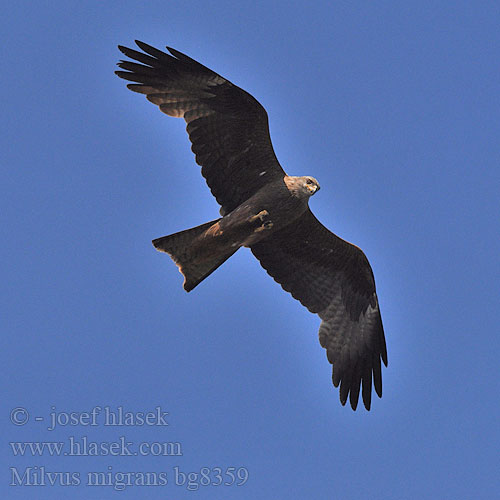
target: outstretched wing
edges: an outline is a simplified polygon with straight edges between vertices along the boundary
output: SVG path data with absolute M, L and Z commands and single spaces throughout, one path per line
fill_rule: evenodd
M 378 396 L 382 395 L 381 359 L 387 367 L 387 351 L 372 270 L 366 257 L 360 249 L 336 236 L 323 226 L 309 209 L 298 220 L 251 247 L 252 252 L 271 276 L 313 313 L 317 313 L 322 320 L 319 332 L 320 343 L 327 351 L 328 360 L 333 366 L 332 379 L 335 387 L 340 386 L 340 400 L 344 406 L 349 396 L 351 407 L 355 410 L 357 406 L 361 383 L 363 403 L 370 410 L 372 380 Z
M 264 108 L 249 94 L 214 72 L 180 52 L 168 47 L 169 55 L 142 42 L 135 42 L 143 52 L 120 46 L 120 51 L 128 57 L 139 62 L 122 61 L 117 65 L 125 71 L 115 71 L 119 77 L 137 83 L 126 85 L 131 90 L 143 94 L 169 116 L 185 118 L 187 129 L 198 164 L 202 166 L 202 173 L 213 194 L 222 208 L 222 213 L 228 213 L 245 201 L 267 183 L 285 175 L 275 155 L 270 139 L 267 114 Z

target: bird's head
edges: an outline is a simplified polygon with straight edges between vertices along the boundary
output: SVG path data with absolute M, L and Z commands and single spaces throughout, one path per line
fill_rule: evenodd
M 308 198 L 317 192 L 320 188 L 318 181 L 314 178 L 310 176 L 286 176 L 285 179 L 285 183 L 290 191 L 300 198 Z
M 318 181 L 314 178 L 310 176 L 305 176 L 301 178 L 303 181 L 303 186 L 306 192 L 308 192 L 310 196 L 311 196 L 317 192 L 320 188 Z

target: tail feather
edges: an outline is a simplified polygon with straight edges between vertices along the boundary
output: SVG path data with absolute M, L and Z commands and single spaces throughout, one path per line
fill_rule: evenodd
M 199 226 L 156 239 L 152 243 L 157 250 L 167 253 L 175 262 L 184 278 L 183 288 L 188 292 L 193 289 L 238 250 L 239 246 L 227 248 L 223 251 L 217 252 L 211 252 L 202 259 L 193 250 L 193 242 L 221 219 L 218 219 Z

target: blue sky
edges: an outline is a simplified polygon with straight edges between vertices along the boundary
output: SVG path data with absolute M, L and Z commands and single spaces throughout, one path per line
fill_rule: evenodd
M 499 449 L 499 229 L 500 8 L 497 2 L 233 2 L 15 2 L 2 15 L 2 250 L 2 497 L 12 499 L 202 498 L 207 499 L 490 499 L 498 490 Z M 273 143 L 279 160 L 289 174 L 316 176 L 323 188 L 311 201 L 312 210 L 329 229 L 364 249 L 374 270 L 388 347 L 389 367 L 383 371 L 384 396 L 373 401 L 371 412 L 342 407 L 330 380 L 331 370 L 317 337 L 319 321 L 268 277 L 248 250 L 241 250 L 189 295 L 182 290 L 182 278 L 169 258 L 153 250 L 150 240 L 216 218 L 218 209 L 195 164 L 182 121 L 165 116 L 113 74 L 120 44 L 131 45 L 136 38 L 161 48 L 168 45 L 185 52 L 253 94 L 268 110 Z M 181 443 L 182 456 L 126 455 L 86 456 L 15 455 L 9 442 L 62 442 L 67 449 L 70 438 L 105 444 L 123 439 L 137 447 L 142 443 Z M 9 486 L 14 474 L 45 471 L 68 472 L 81 479 L 76 486 Z M 114 412 L 168 412 L 168 425 L 106 426 L 105 409 Z M 167 472 L 167 485 L 116 487 L 123 472 Z M 218 466 L 224 475 L 232 467 L 249 478 L 242 486 L 204 486 L 200 471 L 207 467 L 213 480 Z M 86 486 L 88 471 L 108 473 L 115 486 Z M 198 473 L 191 488 L 175 483 L 175 472 Z M 92 427 L 86 419 L 96 406 L 102 408 Z M 51 413 L 57 414 L 61 424 L 51 431 Z M 71 412 L 79 425 L 62 425 Z M 25 426 L 11 423 L 27 416 Z

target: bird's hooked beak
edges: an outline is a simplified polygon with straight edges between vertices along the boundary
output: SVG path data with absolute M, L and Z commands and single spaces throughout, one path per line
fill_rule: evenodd
M 315 194 L 316 192 L 320 190 L 320 186 L 317 182 L 316 184 L 308 184 L 307 187 L 308 189 L 311 193 L 311 195 Z

